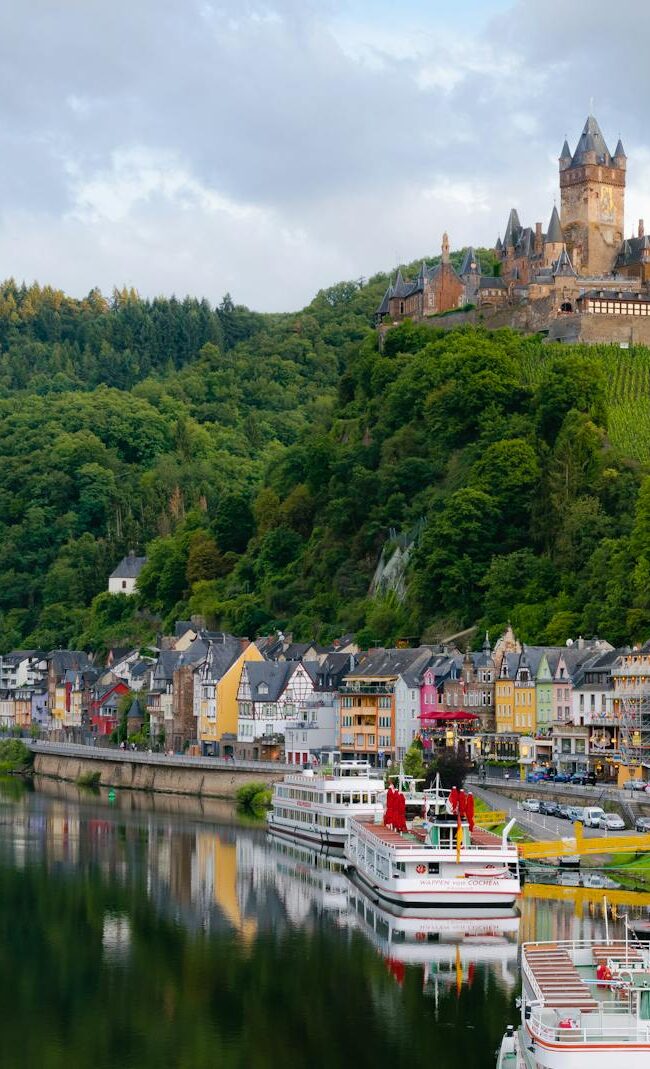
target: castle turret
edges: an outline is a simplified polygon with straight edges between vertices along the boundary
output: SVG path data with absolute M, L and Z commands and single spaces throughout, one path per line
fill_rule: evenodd
M 449 263 L 449 240 L 447 232 L 444 232 L 443 234 L 441 250 L 442 252 L 442 264 Z
M 624 203 L 626 160 L 622 144 L 617 145 L 615 156 L 611 155 L 596 119 L 589 115 L 572 159 L 567 159 L 564 148 L 560 160 L 561 224 L 566 244 L 576 267 L 582 275 L 603 275 L 611 272 L 623 239 L 624 229 Z
M 560 171 L 565 170 L 571 165 L 572 155 L 567 140 L 565 139 L 559 159 Z
M 545 238 L 544 249 L 544 264 L 548 267 L 552 265 L 559 257 L 565 247 L 564 236 L 556 206 L 554 206 Z

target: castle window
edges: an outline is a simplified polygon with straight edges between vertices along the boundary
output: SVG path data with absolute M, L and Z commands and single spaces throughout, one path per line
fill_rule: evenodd
M 404 302 L 402 301 L 400 301 L 400 314 L 404 314 Z
M 571 302 L 566 301 L 561 304 L 561 312 L 566 313 L 570 313 L 573 311 Z

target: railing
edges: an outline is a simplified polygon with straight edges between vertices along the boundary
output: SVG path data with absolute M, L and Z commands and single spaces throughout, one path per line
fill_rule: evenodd
M 627 1006 L 603 1003 L 601 1009 L 580 1017 L 571 1028 L 563 1028 L 545 1023 L 537 1007 L 532 1007 L 529 1026 L 534 1035 L 540 1038 L 557 1044 L 570 1043 L 595 1044 L 605 1040 L 624 1043 L 650 1043 L 650 1022 L 643 1022 L 639 1019 L 631 1016 Z M 606 1018 L 610 1016 L 614 1017 L 629 1015 L 629 1024 L 622 1027 L 618 1026 L 618 1022 L 610 1022 Z
M 25 744 L 37 753 L 48 753 L 59 756 L 68 756 L 86 759 L 172 767 L 186 767 L 207 770 L 221 769 L 231 771 L 271 771 L 276 772 L 295 771 L 295 766 L 273 761 L 251 761 L 234 759 L 223 757 L 191 757 L 184 755 L 154 754 L 96 746 L 87 746 L 80 744 L 25 740 Z

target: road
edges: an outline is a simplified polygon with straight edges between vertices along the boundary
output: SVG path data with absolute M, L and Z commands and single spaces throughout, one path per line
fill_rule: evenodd
M 547 840 L 567 838 L 573 838 L 573 824 L 567 820 L 546 816 L 523 809 L 520 802 L 511 799 L 495 790 L 480 787 L 475 784 L 471 784 L 471 788 L 474 794 L 496 810 L 505 811 L 509 817 L 515 817 L 520 827 L 537 840 Z M 600 837 L 604 839 L 615 839 L 617 835 L 623 835 L 630 834 L 629 829 L 621 832 L 607 832 L 600 829 L 584 828 L 584 837 Z
M 194 757 L 177 754 L 150 753 L 97 746 L 89 746 L 71 743 L 58 743 L 24 739 L 25 744 L 38 753 L 103 761 L 174 767 L 187 767 L 202 770 L 218 771 L 269 772 L 280 773 L 297 770 L 295 765 L 286 765 L 280 762 L 232 760 L 224 757 Z

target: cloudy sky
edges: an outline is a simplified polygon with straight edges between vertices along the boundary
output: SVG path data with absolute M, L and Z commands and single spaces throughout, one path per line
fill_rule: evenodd
M 217 302 L 224 293 L 263 311 L 300 308 L 321 286 L 391 268 L 396 263 L 439 251 L 442 229 L 448 229 L 452 246 L 492 244 L 514 204 L 524 223 L 547 222 L 557 188 L 557 159 L 565 133 L 574 148 L 591 104 L 612 150 L 620 133 L 628 155 L 627 232 L 631 233 L 640 214 L 650 218 L 650 130 L 648 126 L 650 1 L 626 0 L 621 20 L 613 18 L 609 0 L 179 0 L 0 0 L 0 276 L 52 283 L 75 295 L 128 283 L 145 295 L 191 293 Z

